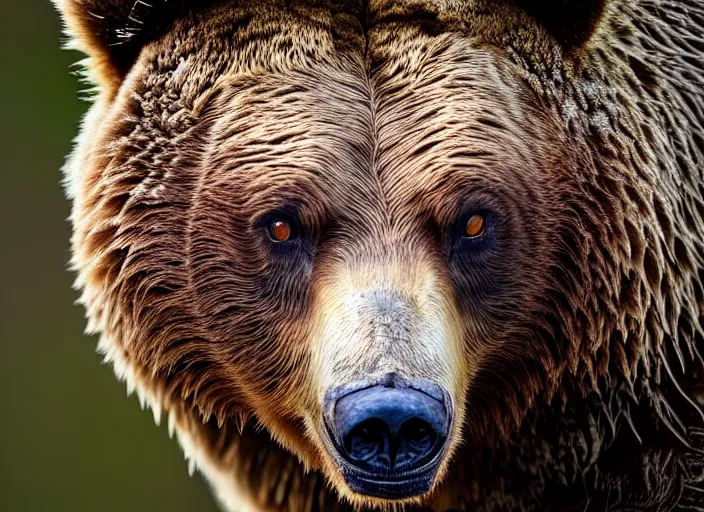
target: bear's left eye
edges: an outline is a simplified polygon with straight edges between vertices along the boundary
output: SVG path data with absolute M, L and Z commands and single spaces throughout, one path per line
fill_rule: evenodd
M 476 238 L 480 237 L 484 235 L 486 231 L 486 220 L 484 216 L 479 214 L 474 214 L 468 219 L 464 229 L 464 236 L 471 238 Z
M 472 206 L 469 210 L 459 215 L 451 227 L 449 240 L 451 244 L 451 254 L 461 262 L 465 257 L 474 258 L 486 254 L 495 247 L 498 224 L 498 216 L 490 210 L 480 207 Z

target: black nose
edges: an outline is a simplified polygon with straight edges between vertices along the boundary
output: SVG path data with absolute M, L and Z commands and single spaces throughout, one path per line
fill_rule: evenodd
M 411 470 L 431 459 L 442 449 L 448 428 L 448 415 L 442 400 L 416 389 L 375 386 L 345 395 L 336 402 L 334 412 L 334 421 L 341 450 L 351 464 L 376 474 L 388 474 Z

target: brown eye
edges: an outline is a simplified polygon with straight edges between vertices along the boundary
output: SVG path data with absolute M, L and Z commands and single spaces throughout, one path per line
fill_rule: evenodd
M 481 237 L 485 232 L 485 226 L 486 222 L 484 216 L 476 214 L 469 218 L 465 227 L 465 236 L 472 238 Z
M 272 240 L 276 242 L 283 242 L 288 241 L 291 237 L 292 233 L 292 229 L 290 223 L 282 220 L 275 220 L 270 224 L 269 229 L 269 234 Z

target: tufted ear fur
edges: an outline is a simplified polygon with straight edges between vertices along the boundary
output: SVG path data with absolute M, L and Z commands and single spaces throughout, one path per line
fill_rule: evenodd
M 565 49 L 578 47 L 587 42 L 597 28 L 605 9 L 608 0 L 515 0 L 517 4 L 530 15 L 541 23 Z
M 121 81 L 134 63 L 142 47 L 166 31 L 176 18 L 190 8 L 210 4 L 212 0 L 53 0 L 64 20 L 71 40 L 71 47 L 83 52 L 91 58 L 90 67 L 97 74 L 95 78 L 99 85 L 106 87 L 113 86 Z

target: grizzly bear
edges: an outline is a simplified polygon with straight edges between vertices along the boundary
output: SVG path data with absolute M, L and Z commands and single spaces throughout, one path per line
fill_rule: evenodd
M 88 54 L 87 71 L 98 90 L 66 169 L 66 190 L 73 202 L 73 262 L 90 332 L 100 334 L 99 350 L 158 417 L 164 412 L 191 465 L 205 475 L 223 509 L 233 511 L 429 510 L 504 511 L 704 511 L 704 1 L 691 0 L 422 0 L 320 1 L 56 0 L 74 47 Z

